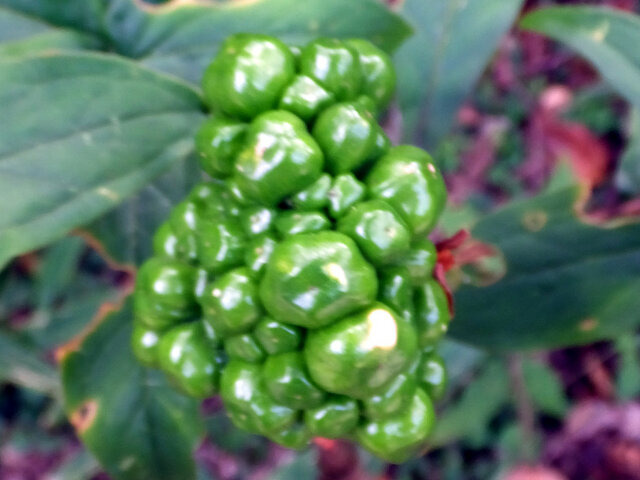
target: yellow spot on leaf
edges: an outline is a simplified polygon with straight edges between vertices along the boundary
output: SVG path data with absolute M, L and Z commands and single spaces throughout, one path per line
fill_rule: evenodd
M 120 197 L 117 193 L 110 189 L 105 187 L 99 187 L 95 190 L 99 195 L 103 196 L 115 202 L 119 201 Z
M 597 28 L 592 31 L 591 35 L 593 40 L 598 43 L 602 43 L 604 41 L 608 34 L 610 27 L 609 21 L 603 21 Z
M 133 456 L 129 456 L 125 458 L 119 463 L 119 467 L 120 471 L 127 471 L 131 469 L 136 463 L 136 458 Z
M 78 434 L 82 435 L 87 430 L 91 427 L 96 417 L 98 410 L 98 404 L 97 400 L 88 400 L 70 415 L 70 422 L 74 427 Z
M 548 216 L 546 212 L 539 210 L 534 210 L 525 213 L 522 219 L 522 223 L 525 228 L 526 229 L 532 232 L 537 232 L 541 230 L 546 224 L 548 220 Z
M 579 330 L 583 332 L 589 332 L 595 329 L 598 325 L 598 320 L 594 318 L 588 318 L 580 322 L 579 326 Z

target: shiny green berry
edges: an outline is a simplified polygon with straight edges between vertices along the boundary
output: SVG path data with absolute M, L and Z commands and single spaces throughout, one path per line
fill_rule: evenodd
M 348 100 L 356 97 L 360 91 L 362 82 L 362 74 L 357 51 L 346 43 L 340 40 L 327 38 L 320 38 L 311 42 L 302 48 L 299 61 L 301 73 L 312 78 L 334 95 L 338 101 Z
M 372 99 L 376 104 L 378 110 L 383 110 L 388 104 L 394 92 L 396 84 L 396 77 L 391 58 L 384 52 L 366 40 L 358 39 L 347 40 L 348 45 L 356 50 L 363 75 L 361 93 Z
M 174 327 L 163 335 L 158 346 L 157 358 L 161 367 L 187 394 L 200 398 L 211 396 L 217 392 L 219 383 L 220 366 L 216 358 L 216 354 L 206 337 L 201 322 L 193 322 Z
M 248 416 L 246 422 L 251 424 L 260 434 L 271 435 L 293 425 L 298 417 L 298 411 L 277 403 L 270 395 L 264 385 L 262 378 L 262 366 L 237 360 L 231 360 L 226 366 L 221 377 L 220 392 L 225 405 Z
M 325 89 L 312 78 L 304 75 L 298 75 L 286 89 L 283 94 L 279 104 L 279 109 L 290 111 L 306 122 L 310 122 L 319 113 L 334 102 L 334 95 Z
M 451 317 L 447 298 L 445 292 L 436 280 L 432 279 L 425 284 L 416 289 L 415 298 L 415 323 L 418 334 L 419 343 L 422 348 L 434 345 L 446 333 Z
M 409 405 L 415 393 L 417 386 L 415 376 L 408 372 L 397 376 L 381 394 L 375 395 L 367 398 L 363 401 L 366 417 L 373 420 L 387 418 L 400 413 Z
M 414 301 L 413 296 L 414 292 L 411 275 L 406 267 L 393 267 L 380 270 L 380 283 L 378 299 L 390 307 L 395 311 L 400 314 L 406 319 L 411 320 L 414 316 Z
M 252 238 L 246 248 L 244 260 L 246 266 L 254 277 L 260 278 L 263 274 L 267 264 L 277 244 L 277 240 L 274 235 L 264 234 Z
M 156 366 L 158 360 L 157 356 L 158 346 L 161 337 L 161 333 L 155 330 L 151 329 L 140 323 L 136 323 L 133 330 L 132 339 L 131 343 L 133 352 L 138 360 L 145 365 L 150 366 Z
M 357 432 L 357 439 L 363 446 L 381 458 L 392 463 L 402 463 L 418 453 L 425 445 L 434 426 L 435 414 L 432 402 L 424 391 L 417 389 L 409 405 L 397 415 L 386 419 L 369 421 L 358 427 Z
M 291 426 L 270 435 L 269 436 L 270 439 L 288 448 L 299 450 L 307 446 L 311 440 L 311 434 L 305 424 L 301 422 L 297 422 Z
M 225 178 L 233 172 L 235 157 L 243 144 L 245 134 L 247 127 L 245 123 L 220 116 L 214 116 L 203 124 L 196 136 L 196 149 L 199 155 L 200 164 L 203 170 L 214 178 Z
M 247 268 L 242 267 L 228 272 L 207 285 L 205 292 L 200 300 L 205 321 L 210 323 L 216 332 L 224 337 L 249 331 L 258 321 L 262 314 L 258 294 L 258 287 Z
M 329 213 L 335 219 L 340 217 L 352 206 L 364 199 L 366 192 L 366 186 L 356 178 L 353 174 L 347 173 L 335 177 L 332 184 L 331 188 L 328 193 L 329 203 Z
M 330 190 L 332 184 L 332 180 L 331 176 L 325 174 L 318 178 L 315 182 L 305 189 L 300 191 L 293 196 L 291 202 L 296 209 L 305 211 L 322 210 L 328 203 L 329 190 Z
M 412 229 L 413 233 L 417 235 L 429 232 L 435 224 L 444 207 L 446 199 L 446 188 L 443 180 L 429 155 L 421 149 L 409 146 L 401 146 L 393 148 L 373 166 L 367 177 L 365 182 L 372 196 L 386 201 L 400 214 Z
M 317 330 L 310 331 L 304 349 L 305 357 L 312 379 L 320 386 L 329 392 L 346 395 L 361 399 L 381 393 L 395 377 L 407 368 L 417 352 L 417 341 L 415 329 L 406 321 L 382 304 L 375 305 L 352 316 L 347 316 L 333 324 Z
M 350 209 L 338 222 L 337 230 L 351 237 L 357 244 L 366 257 L 375 265 L 379 266 L 391 263 L 410 249 L 411 234 L 407 226 L 397 213 L 385 202 L 378 200 L 359 203 Z
M 242 360 L 251 363 L 260 363 L 264 360 L 266 356 L 264 351 L 256 339 L 255 336 L 249 333 L 240 334 L 229 337 L 224 340 L 224 347 L 227 354 L 231 359 Z
M 317 407 L 305 410 L 304 415 L 304 421 L 311 433 L 316 436 L 327 438 L 338 438 L 348 436 L 356 427 L 360 418 L 360 413 L 357 401 L 351 398 L 344 396 L 332 395 L 321 405 Z
M 195 268 L 179 261 L 167 258 L 154 257 L 143 264 L 138 273 L 136 281 L 136 292 L 134 305 L 135 315 L 140 322 L 152 329 L 161 330 L 167 327 L 190 318 L 198 313 L 199 307 L 195 300 L 195 285 L 197 273 Z
M 413 284 L 417 286 L 423 285 L 432 278 L 435 265 L 437 261 L 437 253 L 435 245 L 427 239 L 421 239 L 413 244 L 411 247 L 396 263 L 403 266 L 407 269 Z
M 294 351 L 300 347 L 303 340 L 303 330 L 299 327 L 294 326 L 286 323 L 279 322 L 268 317 L 264 317 L 255 327 L 255 335 L 260 344 L 266 352 L 270 355 Z
M 271 111 L 258 116 L 249 127 L 244 147 L 236 159 L 234 179 L 241 194 L 246 197 L 267 206 L 276 205 L 288 196 L 307 187 L 320 177 L 324 162 L 324 156 L 319 146 L 307 131 L 304 123 L 297 116 L 285 111 Z
M 302 233 L 307 233 L 316 232 L 329 229 L 331 227 L 331 223 L 327 217 L 321 212 L 306 212 L 289 211 L 281 213 L 275 222 L 275 228 L 282 238 Z
M 243 119 L 250 119 L 262 112 L 275 108 L 282 93 L 294 76 L 295 59 L 288 47 L 279 40 L 265 35 L 249 34 L 237 34 L 227 38 L 223 43 L 216 57 L 205 72 L 203 79 L 203 90 L 205 99 L 211 108 L 232 117 Z
M 263 376 L 267 390 L 276 401 L 291 408 L 300 409 L 312 408 L 321 405 L 326 396 L 325 392 L 316 385 L 310 377 L 301 352 L 289 352 L 269 356 L 265 362 L 263 369 Z
M 447 387 L 448 379 L 446 367 L 443 359 L 437 355 L 432 353 L 430 354 L 423 354 L 418 367 L 417 378 L 421 388 L 425 390 L 434 401 L 440 400 L 444 396 Z
M 374 270 L 365 260 L 351 239 L 340 233 L 327 231 L 316 233 L 300 234 L 287 238 L 277 245 L 267 266 L 265 274 L 260 285 L 260 297 L 265 308 L 272 317 L 282 322 L 309 328 L 317 328 L 331 323 L 370 304 L 377 294 L 377 278 Z
M 201 221 L 195 236 L 198 256 L 201 265 L 209 271 L 216 273 L 223 272 L 229 269 L 243 264 L 246 248 L 247 238 L 236 218 L 227 216 L 207 218 Z
M 313 127 L 313 135 L 326 156 L 326 169 L 333 174 L 348 173 L 362 166 L 371 156 L 376 146 L 376 139 L 378 132 L 378 126 L 370 113 L 354 102 L 336 104 L 321 113 Z

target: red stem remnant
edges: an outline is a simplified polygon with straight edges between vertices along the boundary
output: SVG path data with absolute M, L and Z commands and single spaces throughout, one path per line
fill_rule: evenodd
M 447 297 L 448 305 L 452 318 L 455 313 L 453 297 L 452 291 L 446 280 L 446 272 L 456 265 L 455 257 L 453 251 L 461 246 L 470 236 L 469 232 L 465 230 L 461 230 L 452 236 L 436 243 L 437 259 L 433 275 L 443 289 Z
M 319 473 L 318 480 L 354 480 L 363 479 L 359 463 L 357 448 L 351 443 L 343 440 L 336 440 L 317 437 L 313 441 L 317 448 L 317 462 Z

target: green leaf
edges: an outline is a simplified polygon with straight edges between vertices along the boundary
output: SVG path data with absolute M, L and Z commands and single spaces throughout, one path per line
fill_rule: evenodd
M 49 27 L 45 24 L 5 8 L 0 7 L 0 43 L 22 40 L 31 36 L 41 34 L 48 31 Z
M 640 287 L 640 221 L 598 226 L 589 224 L 579 215 L 577 203 L 581 187 L 561 179 L 562 170 L 547 191 L 535 197 L 514 202 L 502 209 L 483 218 L 472 231 L 473 238 L 495 247 L 506 268 L 504 276 L 485 287 L 464 285 L 455 293 L 456 317 L 451 326 L 452 335 L 476 346 L 502 351 L 537 348 L 550 348 L 591 342 L 598 339 L 616 337 L 639 326 L 640 297 L 637 293 Z
M 500 432 L 492 447 L 496 448 L 500 460 L 499 465 L 500 470 L 493 478 L 508 478 L 508 472 L 520 464 L 527 463 L 532 464 L 538 460 L 541 456 L 543 444 L 539 431 L 527 432 L 525 431 L 522 424 L 514 422 L 505 426 Z
M 395 56 L 395 63 L 398 73 L 398 97 L 403 116 L 405 139 L 410 142 L 433 148 L 452 126 L 455 114 L 481 74 L 497 46 L 500 39 L 512 24 L 522 5 L 523 0 L 488 0 L 478 1 L 456 0 L 405 0 L 402 12 L 407 21 L 414 26 L 415 35 L 400 48 Z
M 625 400 L 633 400 L 640 392 L 640 337 L 636 334 L 628 334 L 617 339 L 615 345 L 619 360 L 619 367 L 617 377 L 617 390 L 618 398 Z
M 562 385 L 558 377 L 550 367 L 541 361 L 537 361 L 531 358 L 523 357 L 522 370 L 527 392 L 536 408 L 542 412 L 562 418 L 569 407 L 569 403 L 564 393 Z
M 464 390 L 461 397 L 455 402 L 447 405 L 437 421 L 435 431 L 431 439 L 431 445 L 435 447 L 444 445 L 460 439 L 464 439 L 475 444 L 481 444 L 485 438 L 489 421 L 507 403 L 511 400 L 508 374 L 503 363 L 496 359 L 489 359 L 481 371 L 467 386 Z
M 157 228 L 168 218 L 171 211 L 178 202 L 185 198 L 190 190 L 197 181 L 202 180 L 202 171 L 196 159 L 191 157 L 182 162 L 177 163 L 166 173 L 145 187 L 135 196 L 124 202 L 118 207 L 86 227 L 86 231 L 94 237 L 100 244 L 101 250 L 114 260 L 121 264 L 134 265 L 139 265 L 152 254 L 152 239 Z
M 81 450 L 72 457 L 58 467 L 49 477 L 52 480 L 85 480 L 89 478 L 95 478 L 100 474 L 101 470 L 93 456 L 85 450 Z
M 23 387 L 31 389 L 52 396 L 57 396 L 59 389 L 58 375 L 55 368 L 40 358 L 41 352 L 32 345 L 13 333 L 0 329 L 0 382 L 9 381 Z
M 53 28 L 46 24 L 32 19 L 2 7 L 0 7 L 0 59 L 30 54 L 63 50 L 77 50 L 99 48 L 102 44 L 97 38 L 86 34 L 70 30 Z
M 456 389 L 468 381 L 480 364 L 486 360 L 486 352 L 448 338 L 446 338 L 438 348 L 438 353 L 444 360 L 446 365 L 450 389 Z
M 38 266 L 33 287 L 34 296 L 33 303 L 36 307 L 43 307 L 51 305 L 61 293 L 67 290 L 78 273 L 77 269 L 80 258 L 86 247 L 85 242 L 80 237 L 66 237 L 48 248 L 41 258 L 41 262 Z
M 100 33 L 102 29 L 102 20 L 106 6 L 110 0 L 0 0 L 0 6 L 4 6 L 32 17 L 38 18 L 54 25 L 68 27 L 79 30 L 96 33 Z
M 21 332 L 42 350 L 51 350 L 69 341 L 74 337 L 94 318 L 100 307 L 106 303 L 116 301 L 121 293 L 117 289 L 110 285 L 93 281 L 83 276 L 74 281 L 75 293 L 67 291 L 64 300 L 41 307 L 34 311 L 30 318 L 29 323 Z M 84 281 L 90 285 L 80 283 Z
M 7 268 L 3 276 L 4 280 L 0 285 L 0 319 L 10 318 L 17 311 L 27 312 L 13 329 L 29 346 L 37 357 L 53 350 L 58 346 L 69 341 L 83 329 L 104 303 L 117 300 L 122 294 L 118 286 L 113 284 L 112 278 L 97 275 L 92 271 L 80 267 L 81 256 L 87 253 L 86 243 L 80 237 L 67 237 L 47 247 L 39 253 L 36 268 L 27 275 L 18 273 L 16 268 Z M 87 254 L 85 262 L 91 262 L 95 269 L 97 256 L 92 257 Z
M 315 452 L 310 449 L 295 456 L 292 461 L 278 468 L 272 473 L 269 475 L 268 480 L 288 480 L 309 479 L 316 478 L 318 474 Z
M 66 410 L 82 441 L 115 480 L 136 480 L 143 479 L 166 480 L 186 480 L 195 478 L 195 467 L 192 454 L 202 434 L 202 423 L 199 415 L 198 402 L 183 396 L 170 387 L 165 378 L 160 372 L 142 368 L 134 358 L 129 345 L 132 328 L 131 301 L 120 310 L 108 314 L 82 342 L 77 350 L 67 353 L 62 362 L 62 376 Z
M 634 107 L 631 112 L 627 146 L 623 152 L 615 179 L 617 187 L 623 191 L 632 194 L 640 194 L 640 110 Z
M 533 11 L 523 18 L 520 24 L 521 28 L 541 33 L 566 44 L 590 61 L 599 71 L 602 76 L 622 95 L 636 106 L 640 108 L 640 51 L 632 47 L 640 43 L 640 20 L 638 16 L 610 8 L 579 6 L 570 7 L 549 7 Z
M 115 206 L 169 167 L 187 156 L 192 149 L 192 136 L 202 118 L 199 96 L 187 86 L 142 68 L 131 62 L 105 55 L 91 54 L 59 54 L 4 63 L 0 73 L 0 103 L 3 107 L 3 117 L 12 119 L 0 131 L 0 187 L 4 200 L 0 224 L 0 266 L 13 256 L 43 245 L 92 220 Z
M 31 55 L 41 53 L 45 53 L 74 50 L 87 50 L 100 48 L 101 44 L 99 41 L 92 37 L 82 34 L 76 32 L 56 29 L 23 40 L 8 42 L 0 44 L 0 59 L 4 59 Z
M 275 35 L 288 42 L 301 43 L 318 36 L 345 37 L 360 37 L 369 39 L 387 50 L 394 50 L 410 33 L 410 29 L 398 16 L 390 12 L 382 3 L 375 0 L 350 0 L 347 6 L 343 0 L 251 0 L 221 3 L 213 2 L 209 5 L 203 3 L 179 4 L 164 6 L 146 6 L 134 0 L 113 0 L 107 16 L 108 29 L 113 42 L 123 54 L 139 58 L 145 64 L 153 68 L 176 75 L 198 84 L 204 69 L 214 56 L 222 40 L 233 33 L 250 32 Z

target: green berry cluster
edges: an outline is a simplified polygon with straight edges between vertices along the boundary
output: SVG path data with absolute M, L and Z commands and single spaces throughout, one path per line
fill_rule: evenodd
M 421 451 L 434 424 L 433 402 L 442 395 L 446 381 L 445 368 L 434 347 L 446 331 L 450 317 L 446 295 L 433 276 L 437 250 L 426 237 L 436 223 L 447 198 L 442 177 L 427 152 L 411 146 L 393 146 L 375 119 L 386 107 L 395 88 L 395 74 L 388 55 L 367 41 L 320 38 L 302 47 L 290 47 L 270 36 L 241 34 L 228 38 L 204 75 L 202 92 L 213 114 L 200 129 L 195 140 L 202 167 L 213 179 L 195 186 L 186 199 L 176 206 L 154 237 L 154 256 L 141 267 L 136 282 L 133 348 L 140 361 L 163 370 L 185 393 L 201 398 L 220 393 L 233 424 L 292 448 L 302 448 L 314 437 L 354 439 L 385 460 L 398 463 Z

